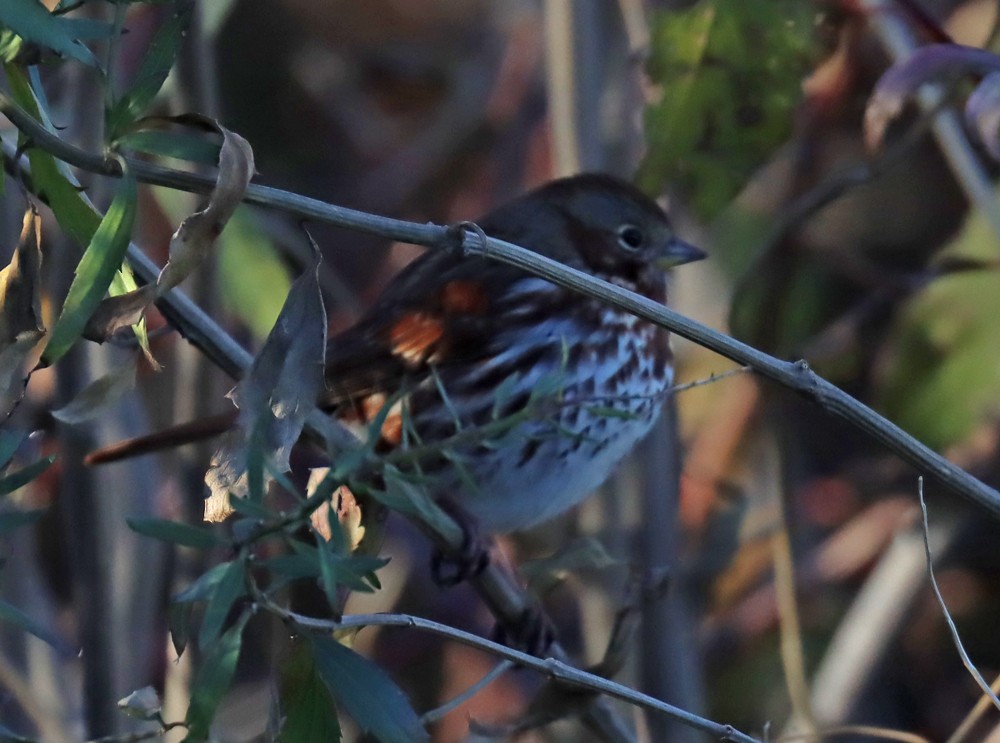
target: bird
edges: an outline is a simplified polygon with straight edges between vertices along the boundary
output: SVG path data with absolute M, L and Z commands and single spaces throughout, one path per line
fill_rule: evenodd
M 442 250 L 426 252 L 400 271 L 357 323 L 328 340 L 321 408 L 345 424 L 376 436 L 375 452 L 387 453 L 418 444 L 438 453 L 418 466 L 430 496 L 458 507 L 480 529 L 496 534 L 523 531 L 569 510 L 598 488 L 652 427 L 673 381 L 673 360 L 668 331 L 631 314 L 489 258 Z M 661 303 L 666 303 L 670 269 L 705 257 L 705 252 L 677 237 L 663 208 L 629 182 L 601 173 L 586 173 L 551 181 L 498 207 L 474 222 L 487 235 L 516 244 Z M 87 462 L 94 464 L 149 450 L 156 434 L 93 452 Z M 172 446 L 181 442 L 192 430 L 182 426 L 165 435 Z M 492 425 L 502 433 L 477 439 L 475 433 Z

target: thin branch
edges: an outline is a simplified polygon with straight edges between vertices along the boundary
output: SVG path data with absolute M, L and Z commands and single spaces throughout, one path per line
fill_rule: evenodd
M 918 496 L 921 509 L 925 555 L 928 574 L 933 591 L 947 624 L 954 644 L 963 664 L 976 682 L 984 695 L 988 696 L 996 708 L 1000 711 L 1000 700 L 972 662 L 963 645 L 960 636 L 941 593 L 934 572 L 929 533 L 928 514 L 924 495 L 922 475 L 918 480 Z
M 477 682 L 444 704 L 423 714 L 420 719 L 425 726 L 441 719 L 475 696 L 484 689 L 510 670 L 517 666 L 513 661 L 505 659 L 496 665 Z
M 541 659 L 534 656 L 446 625 L 416 616 L 403 614 L 362 614 L 345 616 L 339 621 L 318 619 L 290 612 L 272 603 L 267 603 L 266 609 L 304 629 L 327 632 L 372 626 L 391 626 L 417 629 L 441 636 L 531 669 L 567 685 L 616 698 L 637 706 L 659 713 L 710 735 L 716 740 L 744 743 L 761 743 L 756 739 L 737 730 L 732 726 L 715 722 L 683 710 L 617 683 L 576 668 L 554 658 Z
M 750 366 L 761 375 L 801 394 L 831 415 L 868 434 L 916 468 L 937 478 L 948 490 L 970 500 L 1000 519 L 1000 493 L 950 462 L 831 383 L 812 372 L 805 361 L 785 362 L 688 318 L 660 304 L 518 246 L 494 238 L 480 239 L 475 232 L 431 224 L 418 224 L 356 211 L 274 188 L 251 184 L 246 191 L 245 201 L 364 232 L 437 249 L 462 249 L 465 254 L 490 258 L 520 268 L 556 284 L 615 306 L 686 338 L 740 364 Z M 121 175 L 117 160 L 91 154 L 72 146 L 47 130 L 6 96 L 0 93 L 0 110 L 36 145 L 76 167 L 114 177 Z M 214 187 L 214 178 L 159 167 L 137 160 L 128 161 L 132 173 L 143 182 L 203 193 Z

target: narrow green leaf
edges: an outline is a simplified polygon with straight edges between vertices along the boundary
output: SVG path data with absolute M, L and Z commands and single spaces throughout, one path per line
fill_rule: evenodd
M 97 229 L 78 266 L 60 315 L 53 328 L 42 356 L 42 366 L 50 365 L 64 355 L 81 335 L 89 319 L 105 295 L 123 261 L 128 246 L 134 220 L 137 201 L 137 186 L 134 178 L 127 170 L 120 181 L 113 201 Z
M 173 601 L 168 608 L 168 628 L 175 651 L 179 658 L 184 652 L 191 637 L 191 624 L 193 609 L 193 604 L 189 602 L 181 602 Z
M 462 536 L 460 530 L 453 520 L 428 494 L 424 488 L 407 481 L 397 468 L 388 465 L 384 468 L 385 490 L 370 489 L 370 494 L 386 507 L 404 514 L 417 517 L 437 532 L 442 534 L 455 543 L 460 543 Z
M 92 66 L 98 66 L 97 60 L 89 50 L 77 40 L 73 33 L 78 30 L 83 30 L 87 36 L 89 29 L 74 26 L 72 19 L 68 19 L 52 15 L 39 0 L 5 0 L 0 5 L 0 25 L 6 26 L 25 39 Z
M 320 573 L 320 583 L 329 604 L 336 613 L 340 611 L 340 602 L 337 589 L 339 580 L 336 559 L 320 535 L 315 533 L 317 545 Z
M 15 60 L 20 52 L 24 45 L 23 39 L 8 28 L 0 28 L 0 61 L 5 62 L 11 62 Z
M 234 603 L 246 593 L 245 571 L 244 562 L 239 559 L 231 561 L 221 577 L 215 591 L 207 605 L 198 636 L 198 646 L 203 650 L 209 647 L 217 638 Z
M 183 603 L 206 600 L 215 593 L 216 588 L 228 569 L 230 563 L 226 562 L 217 565 L 208 570 L 187 588 L 173 597 L 172 602 Z
M 415 743 L 429 739 L 409 701 L 398 687 L 378 666 L 327 636 L 313 635 L 309 638 L 317 671 L 338 706 L 349 714 L 361 729 L 371 734 L 382 743 Z
M 282 743 L 324 743 L 340 741 L 342 737 L 339 721 L 330 697 L 318 673 L 308 645 L 298 641 L 291 654 L 282 665 L 279 690 L 280 712 L 283 721 L 278 739 Z
M 179 5 L 172 15 L 156 33 L 142 60 L 134 82 L 130 90 L 116 102 L 107 115 L 106 125 L 108 140 L 115 141 L 146 110 L 159 91 L 173 66 L 177 52 L 183 41 L 185 31 L 189 25 L 192 5 Z
M 227 542 L 215 533 L 207 529 L 169 520 L 155 518 L 137 517 L 127 517 L 126 522 L 133 531 L 159 540 L 197 549 L 206 549 L 223 545 Z
M 32 168 L 32 178 L 35 186 L 46 198 L 60 227 L 82 246 L 89 245 L 101 221 L 101 216 L 82 191 L 66 165 L 40 149 L 32 148 L 27 152 Z M 14 100 L 28 113 L 56 134 L 39 98 L 20 69 L 15 65 L 5 63 L 4 67 Z M 122 264 L 111 285 L 111 294 L 116 295 L 136 289 L 136 284 L 127 264 Z M 141 347 L 154 366 L 149 350 L 144 320 L 140 321 L 134 328 Z
M 18 528 L 36 521 L 45 513 L 45 509 L 34 509 L 32 510 L 23 510 L 0 512 L 0 537 Z
M 56 459 L 56 455 L 50 455 L 31 464 L 15 472 L 8 474 L 0 479 L 0 497 L 13 492 L 30 482 L 43 473 Z
M 250 616 L 248 611 L 209 648 L 205 648 L 205 654 L 196 674 L 191 689 L 191 700 L 186 717 L 188 732 L 184 743 L 194 743 L 207 740 L 216 709 L 231 684 L 241 648 L 243 630 Z
M 305 578 L 317 577 L 319 573 L 318 561 L 300 553 L 293 555 L 281 555 L 267 560 L 264 564 L 267 569 L 293 580 Z
M 60 649 L 65 648 L 66 643 L 57 635 L 37 621 L 26 614 L 16 607 L 0 599 L 0 621 L 4 621 L 17 626 L 44 641 L 55 648 Z

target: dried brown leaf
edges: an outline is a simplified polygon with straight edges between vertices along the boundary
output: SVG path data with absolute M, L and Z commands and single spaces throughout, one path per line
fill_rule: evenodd
M 24 331 L 43 331 L 39 287 L 39 274 L 41 263 L 40 240 L 40 217 L 32 204 L 25 213 L 20 237 L 9 264 L 0 271 L 0 350 L 16 342 Z
M 219 158 L 218 177 L 205 208 L 196 212 L 185 219 L 171 238 L 169 261 L 161 272 L 157 282 L 157 290 L 160 295 L 181 282 L 206 258 L 215 241 L 237 208 L 254 173 L 254 161 L 252 149 L 244 138 L 220 125 L 214 125 L 224 138 Z
M 229 496 L 244 497 L 249 490 L 246 469 L 251 446 L 263 448 L 263 453 L 280 472 L 288 469 L 291 448 L 299 438 L 307 416 L 314 406 L 324 383 L 326 332 L 326 316 L 319 285 L 317 263 L 294 282 L 276 323 L 246 376 L 230 394 L 240 411 L 237 431 L 214 456 L 212 465 L 205 479 L 212 493 L 206 502 L 206 520 L 222 520 L 231 512 Z
M 120 295 L 105 298 L 88 321 L 83 333 L 84 338 L 100 343 L 107 341 L 120 329 L 138 323 L 146 309 L 156 298 L 156 287 L 147 285 Z

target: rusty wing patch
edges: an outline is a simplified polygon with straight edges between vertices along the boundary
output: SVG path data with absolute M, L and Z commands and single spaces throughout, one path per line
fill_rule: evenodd
M 390 351 L 409 365 L 417 366 L 426 361 L 432 356 L 435 346 L 444 334 L 444 328 L 440 319 L 428 313 L 422 312 L 413 312 L 403 315 L 389 330 Z

